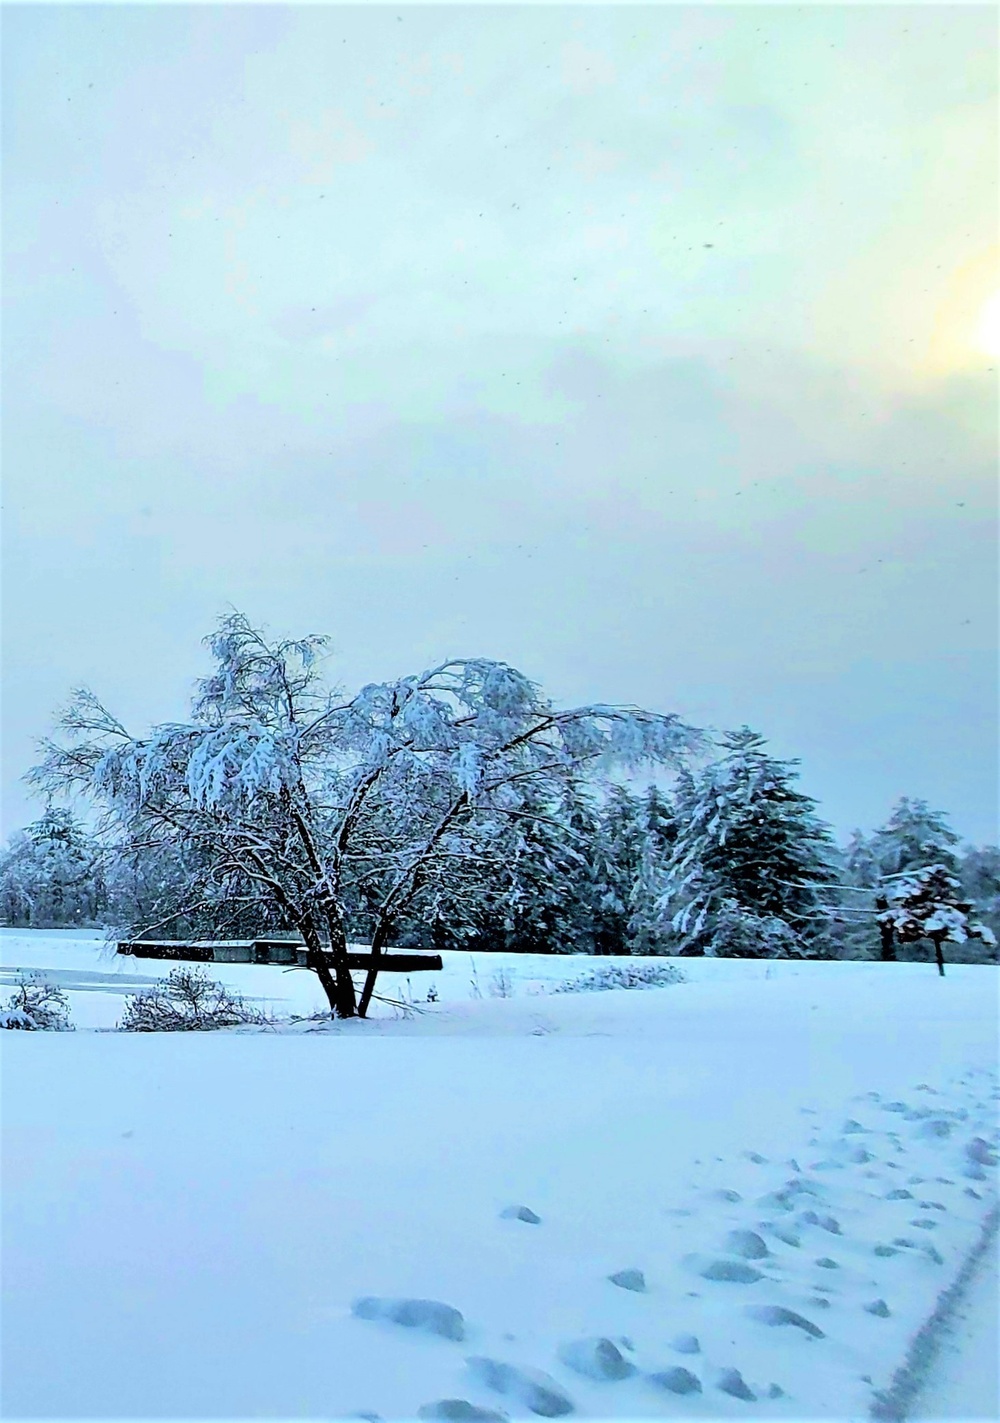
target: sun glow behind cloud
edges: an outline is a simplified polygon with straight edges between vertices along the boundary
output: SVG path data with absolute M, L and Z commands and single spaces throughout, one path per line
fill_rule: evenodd
M 987 300 L 981 311 L 976 333 L 976 343 L 980 351 L 993 358 L 1000 358 L 1000 287 Z
M 990 354 L 997 352 L 996 19 L 983 7 L 695 7 L 667 7 L 237 7 L 13 7 L 5 19 L 5 235 L 5 337 L 17 357 L 5 379 L 4 465 L 9 490 L 5 658 L 12 785 L 66 685 L 89 679 L 153 718 L 189 674 L 188 650 L 227 602 L 282 629 L 329 627 L 341 641 L 344 678 L 375 679 L 464 647 L 520 662 L 566 698 L 618 697 L 674 707 L 718 725 L 749 719 L 803 761 L 831 817 L 874 825 L 896 793 L 920 794 L 953 808 L 973 834 L 992 837 L 995 809 L 984 767 L 995 758 L 995 415 Z

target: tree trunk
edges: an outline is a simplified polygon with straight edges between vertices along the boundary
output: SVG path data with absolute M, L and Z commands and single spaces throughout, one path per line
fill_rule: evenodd
M 945 974 L 943 954 L 943 941 L 940 935 L 931 935 L 934 946 L 939 975 L 943 977 Z
M 337 1015 L 344 1018 L 356 1016 L 358 1012 L 356 995 L 353 980 L 348 962 L 348 955 L 345 924 L 338 905 L 326 905 L 326 916 L 330 940 L 330 950 L 333 957 L 337 999 Z
M 354 1017 L 356 1012 L 353 983 L 346 965 L 346 941 L 343 948 L 344 966 L 350 986 L 349 996 L 331 973 L 330 966 L 323 951 L 318 931 L 311 920 L 305 920 L 301 926 L 307 949 L 307 966 L 316 973 L 327 997 L 332 1015 L 336 1017 Z
M 894 942 L 894 933 L 892 924 L 879 921 L 879 926 L 881 961 L 886 962 L 896 961 L 896 956 Z M 880 913 L 888 909 L 888 900 L 881 896 L 876 899 L 876 908 Z
M 367 973 L 358 1007 L 358 1016 L 366 1017 L 368 1008 L 374 989 L 380 965 L 378 961 L 381 957 L 391 929 L 391 921 L 379 919 L 372 934 L 371 954 L 374 961 Z

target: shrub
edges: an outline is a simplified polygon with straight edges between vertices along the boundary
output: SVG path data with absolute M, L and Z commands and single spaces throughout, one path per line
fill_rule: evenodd
M 271 1021 L 268 1015 L 249 1005 L 238 995 L 230 993 L 224 985 L 209 979 L 202 969 L 176 968 L 163 983 L 143 991 L 128 999 L 119 1028 L 124 1031 L 205 1031 L 244 1025 L 264 1026 Z
M 33 1031 L 69 1031 L 74 1029 L 69 1019 L 69 1005 L 66 996 L 61 990 L 38 975 L 20 976 L 17 987 L 4 1008 L 0 1009 L 0 1028 L 17 1029 Z
M 615 964 L 603 964 L 578 977 L 566 980 L 552 989 L 554 993 L 605 991 L 616 989 L 647 989 L 685 982 L 685 976 L 675 965 L 656 963 L 638 962 L 623 965 Z

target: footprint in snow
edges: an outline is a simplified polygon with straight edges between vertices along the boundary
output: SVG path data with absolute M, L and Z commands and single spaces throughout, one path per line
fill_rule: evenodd
M 761 1259 L 767 1257 L 770 1253 L 766 1244 L 762 1237 L 753 1230 L 731 1230 L 726 1237 L 725 1247 L 730 1253 L 735 1254 L 745 1259 Z
M 840 1269 L 838 1262 L 829 1257 L 819 1257 L 815 1262 L 817 1266 L 826 1269 Z
M 507 1219 L 516 1220 L 526 1223 L 536 1225 L 541 1222 L 541 1217 L 528 1207 L 523 1205 L 513 1205 L 505 1208 L 500 1212 L 500 1219 Z
M 523 1368 L 482 1356 L 474 1356 L 466 1359 L 466 1365 L 473 1378 L 482 1385 L 520 1404 L 534 1414 L 544 1417 L 561 1417 L 574 1411 L 574 1404 L 558 1383 L 544 1372 L 531 1368 Z
M 614 1273 L 607 1277 L 610 1282 L 623 1289 L 634 1292 L 643 1293 L 647 1291 L 647 1285 L 643 1271 L 631 1267 Z
M 747 1308 L 747 1315 L 771 1327 L 786 1326 L 797 1328 L 814 1339 L 827 1337 L 821 1329 L 801 1314 L 782 1306 L 767 1305 L 765 1306 L 751 1306 Z
M 465 1336 L 465 1324 L 462 1314 L 457 1309 L 437 1301 L 421 1299 L 390 1299 L 374 1297 L 362 1297 L 352 1304 L 352 1314 L 359 1319 L 389 1322 L 439 1336 L 454 1341 L 462 1341 Z
M 429 1420 L 448 1420 L 448 1423 L 507 1423 L 508 1415 L 503 1412 L 479 1407 L 464 1399 L 443 1399 L 420 1406 L 417 1411 L 417 1418 Z
M 730 1203 L 738 1203 L 742 1201 L 742 1197 L 739 1192 L 732 1189 L 725 1188 L 721 1188 L 710 1192 L 710 1198 L 713 1199 Z
M 749 1402 L 756 1401 L 756 1396 L 750 1389 L 744 1380 L 740 1370 L 733 1368 L 727 1368 L 720 1371 L 717 1377 L 716 1384 L 718 1389 L 736 1398 Z
M 801 1238 L 794 1230 L 778 1223 L 761 1223 L 760 1228 L 792 1248 L 801 1248 Z
M 820 1215 L 811 1209 L 799 1214 L 798 1220 L 804 1224 L 814 1225 L 834 1235 L 841 1235 L 842 1231 L 839 1223 L 836 1218 L 831 1215 Z
M 702 1277 L 713 1282 L 724 1282 L 744 1284 L 754 1283 L 763 1278 L 762 1272 L 742 1262 L 725 1259 L 711 1261 L 701 1272 Z
M 863 1307 L 866 1312 L 875 1316 L 884 1318 L 889 1317 L 890 1311 L 885 1301 L 880 1298 L 864 1305 Z
M 689 1370 L 681 1366 L 675 1366 L 665 1370 L 653 1372 L 646 1376 L 649 1382 L 676 1395 L 683 1395 L 702 1392 L 702 1385 L 700 1379 Z
M 582 1376 L 598 1382 L 619 1381 L 635 1373 L 635 1366 L 623 1356 L 612 1340 L 604 1337 L 595 1337 L 569 1342 L 560 1346 L 557 1351 L 560 1362 Z
M 694 1334 L 683 1333 L 675 1336 L 671 1346 L 676 1352 L 687 1355 L 692 1355 L 700 1353 L 700 1342 Z

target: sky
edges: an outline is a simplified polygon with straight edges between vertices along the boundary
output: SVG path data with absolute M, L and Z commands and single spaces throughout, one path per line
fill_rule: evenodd
M 448 656 L 492 656 L 518 665 L 563 706 L 593 700 L 643 705 L 719 729 L 751 724 L 780 756 L 801 758 L 801 785 L 840 834 L 881 824 L 900 795 L 926 797 L 972 842 L 997 840 L 997 700 L 998 18 L 992 6 L 388 6 L 5 6 L 3 12 L 3 814 L 5 834 L 40 812 L 19 781 L 72 686 L 88 684 L 137 732 L 183 716 L 194 679 L 209 667 L 200 641 L 232 606 L 279 634 L 329 633 L 332 677 L 348 687 L 418 671 Z

